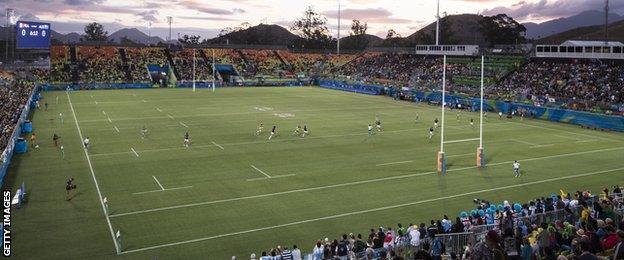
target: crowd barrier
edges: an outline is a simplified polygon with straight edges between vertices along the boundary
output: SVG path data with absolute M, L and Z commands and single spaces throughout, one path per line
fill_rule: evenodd
M 351 84 L 330 80 L 319 80 L 319 86 L 323 88 L 333 89 L 358 93 L 373 95 L 381 95 L 383 92 L 383 87 L 374 85 L 356 84 Z
M 484 110 L 494 112 L 502 112 L 505 114 L 510 114 L 515 111 L 520 111 L 531 112 L 534 118 L 558 122 L 573 124 L 592 129 L 624 132 L 624 116 L 600 114 L 588 112 L 548 107 L 543 107 L 526 104 L 509 102 L 497 100 L 484 100 Z M 397 92 L 395 89 L 381 86 L 357 84 L 337 81 L 333 80 L 320 80 L 320 87 L 374 95 L 384 94 L 396 97 Z M 480 108 L 480 98 L 463 95 L 453 94 L 447 94 L 445 97 L 445 103 L 454 108 L 461 104 L 465 108 L 476 111 Z M 436 91 L 432 92 L 428 92 L 412 90 L 408 91 L 400 90 L 405 93 L 410 97 L 409 101 L 418 102 L 427 102 L 431 104 L 440 104 L 442 97 L 441 92 Z
M 29 97 L 27 104 L 21 114 L 6 147 L 0 156 L 0 187 L 4 186 L 3 185 L 5 176 L 11 161 L 14 151 L 15 145 L 22 132 L 22 124 L 26 121 L 33 103 L 36 95 L 35 95 L 38 91 L 37 87 L 35 87 Z

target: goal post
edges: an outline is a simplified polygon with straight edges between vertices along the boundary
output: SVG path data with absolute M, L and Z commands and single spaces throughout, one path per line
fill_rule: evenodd
M 480 96 L 480 107 L 479 111 L 480 115 L 479 138 L 479 145 L 477 149 L 476 156 L 476 166 L 480 168 L 485 167 L 486 163 L 484 150 L 483 145 L 483 135 L 484 107 L 484 103 L 483 105 L 484 99 L 484 57 L 482 54 L 481 65 L 481 73 Z
M 446 172 L 446 162 L 444 150 L 444 141 L 445 119 L 445 101 L 446 71 L 446 55 L 444 55 L 443 60 L 442 86 L 441 110 L 441 122 L 440 145 L 440 150 L 437 155 L 437 170 L 439 174 L 444 175 Z

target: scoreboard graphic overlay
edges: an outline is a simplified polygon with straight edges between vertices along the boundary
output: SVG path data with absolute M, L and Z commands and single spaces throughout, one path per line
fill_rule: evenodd
M 18 21 L 16 24 L 16 49 L 48 49 L 50 46 L 50 36 L 51 28 L 49 23 L 34 22 L 26 21 Z

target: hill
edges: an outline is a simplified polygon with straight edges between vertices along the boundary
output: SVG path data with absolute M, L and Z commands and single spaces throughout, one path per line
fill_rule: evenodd
M 370 47 L 377 46 L 381 45 L 384 40 L 378 36 L 367 34 L 362 35 L 352 35 L 340 38 L 341 48 L 346 49 L 362 49 L 365 47 Z
M 482 16 L 473 14 L 462 14 L 458 15 L 451 15 L 441 18 L 440 23 L 441 25 L 440 44 L 467 44 L 486 45 L 486 38 L 480 30 L 481 27 L 479 23 L 482 19 Z M 435 44 L 435 34 L 436 22 L 434 21 L 416 32 L 404 38 L 397 38 L 387 39 L 382 42 L 382 46 L 412 46 L 418 44 Z M 445 37 L 445 30 L 448 29 L 451 33 L 451 37 Z
M 536 41 L 536 43 L 545 44 L 559 44 L 567 40 L 604 40 L 604 27 L 601 25 L 596 25 L 592 26 L 589 26 L 577 28 L 570 30 L 546 37 L 540 39 Z M 611 23 L 608 28 L 609 30 L 609 40 L 616 41 L 624 42 L 624 20 L 620 20 L 622 21 Z
M 232 32 L 222 36 L 207 40 L 206 43 L 217 44 L 224 44 L 228 42 L 231 44 L 241 44 L 264 45 L 280 45 L 285 46 L 290 44 L 291 42 L 299 37 L 295 35 L 286 29 L 278 25 L 259 24 L 259 25 L 248 28 L 243 30 Z
M 567 31 L 577 28 L 604 24 L 604 12 L 591 10 L 593 11 L 585 11 L 573 16 L 564 18 L 560 18 L 541 23 L 523 23 L 527 30 L 526 37 L 529 39 L 537 39 Z M 615 22 L 624 20 L 624 17 L 614 13 L 609 13 L 609 22 Z
M 107 40 L 117 43 L 120 43 L 123 38 L 125 38 L 136 43 L 147 44 L 156 44 L 164 41 L 162 38 L 153 36 L 154 37 L 150 37 L 146 34 L 135 28 L 124 28 L 126 29 L 121 29 L 113 33 L 108 36 Z

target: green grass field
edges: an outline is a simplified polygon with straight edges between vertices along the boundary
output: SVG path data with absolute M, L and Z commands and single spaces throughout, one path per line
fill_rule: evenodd
M 475 168 L 475 154 L 478 142 L 465 140 L 478 137 L 478 128 L 468 125 L 471 117 L 478 123 L 478 114 L 463 112 L 458 121 L 455 111 L 447 111 L 445 147 L 449 172 L 444 176 L 436 174 L 436 154 L 439 147 L 439 133 L 429 142 L 426 132 L 441 112 L 435 107 L 391 100 L 387 97 L 363 95 L 311 87 L 299 88 L 238 88 L 192 91 L 188 89 L 112 90 L 42 93 L 50 106 L 49 111 L 39 110 L 31 115 L 41 148 L 15 156 L 5 184 L 15 190 L 23 180 L 27 185 L 28 203 L 13 212 L 13 254 L 20 259 L 93 259 L 100 258 L 157 259 L 229 259 L 233 254 L 243 259 L 279 244 L 290 247 L 295 243 L 308 254 L 317 238 L 334 238 L 343 233 L 366 233 L 370 227 L 425 222 L 445 214 L 454 215 L 473 206 L 472 199 L 477 197 L 493 201 L 510 200 L 525 201 L 563 189 L 572 190 L 588 188 L 597 192 L 603 187 L 624 182 L 624 134 L 582 130 L 578 126 L 535 120 L 502 120 L 490 113 L 484 127 L 484 144 L 489 165 L 484 169 Z M 65 180 L 72 175 L 78 187 L 76 196 L 70 201 L 65 200 Z M 382 120 L 384 131 L 369 137 L 366 128 L 377 116 Z M 291 135 L 297 124 L 307 124 L 311 134 L 304 138 Z M 65 159 L 61 159 L 59 150 L 53 146 L 51 136 L 58 133 L 65 148 Z M 122 254 L 117 256 L 111 233 L 120 230 Z M 512 160 L 520 160 L 524 176 L 513 179 Z M 92 139 L 88 157 L 81 147 L 81 135 Z M 104 215 L 97 188 L 109 203 L 110 216 Z M 191 148 L 183 147 L 183 134 L 188 130 L 191 136 Z M 268 142 L 267 133 L 274 124 L 278 126 L 277 136 Z M 265 133 L 255 137 L 256 124 L 265 124 Z M 140 130 L 144 124 L 150 131 L 142 140 Z M 64 114 L 64 124 L 59 122 L 58 113 Z M 421 120 L 414 121 L 417 111 Z

